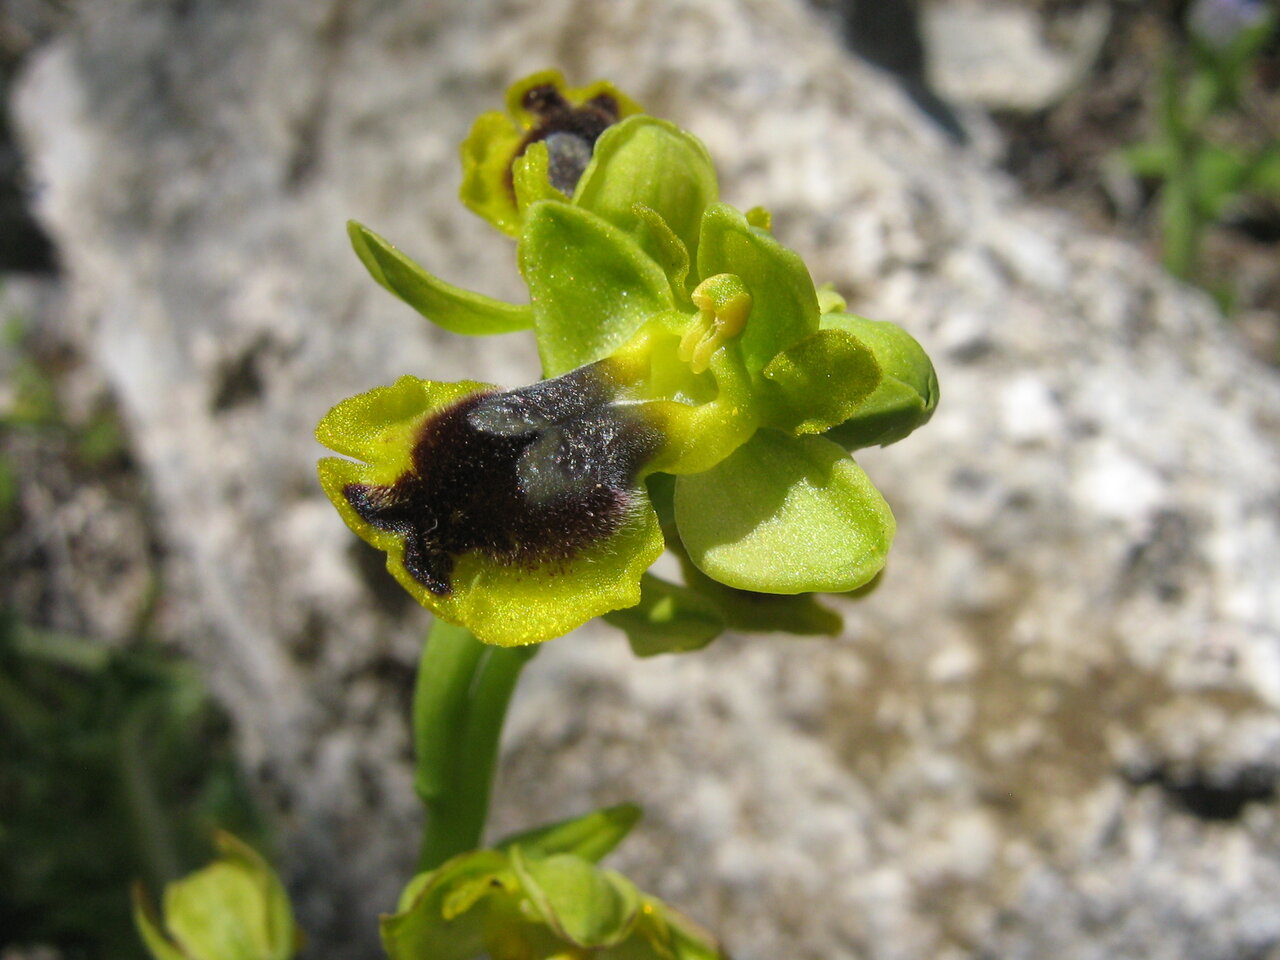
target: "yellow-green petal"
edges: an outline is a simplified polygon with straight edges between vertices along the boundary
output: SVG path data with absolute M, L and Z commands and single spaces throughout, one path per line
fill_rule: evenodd
M 547 147 L 544 142 L 534 142 L 512 165 L 512 183 L 518 212 L 522 218 L 528 207 L 542 200 L 557 200 L 561 202 L 565 199 L 551 183 L 549 178 L 550 160 Z
M 637 218 L 634 235 L 641 246 L 663 269 L 670 284 L 673 301 L 683 308 L 693 307 L 688 283 L 692 261 L 688 250 L 684 243 L 656 211 L 641 203 L 635 203 L 632 208 Z
M 348 221 L 348 233 L 355 252 L 377 282 L 432 322 L 451 332 L 469 335 L 490 335 L 527 329 L 533 325 L 533 314 L 529 305 L 511 304 L 456 287 L 432 275 L 379 235 L 355 221 Z

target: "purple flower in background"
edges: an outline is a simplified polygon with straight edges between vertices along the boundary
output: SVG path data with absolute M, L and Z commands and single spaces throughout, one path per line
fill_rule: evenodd
M 1193 35 L 1212 47 L 1221 49 L 1231 45 L 1243 32 L 1258 27 L 1271 17 L 1268 0 L 1196 0 L 1188 13 L 1188 26 Z

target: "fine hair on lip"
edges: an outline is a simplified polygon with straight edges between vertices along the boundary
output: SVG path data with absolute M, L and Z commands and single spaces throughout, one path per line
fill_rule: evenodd
M 662 437 L 635 406 L 614 404 L 610 385 L 595 365 L 514 391 L 477 393 L 429 416 L 421 426 L 412 453 L 413 468 L 390 485 L 348 484 L 342 492 L 357 514 L 375 528 L 392 532 L 405 540 L 404 564 L 409 573 L 435 595 L 449 596 L 454 561 L 475 550 L 497 563 L 534 566 L 550 561 L 563 561 L 617 532 L 631 515 L 631 506 L 641 489 L 636 475 L 658 450 Z

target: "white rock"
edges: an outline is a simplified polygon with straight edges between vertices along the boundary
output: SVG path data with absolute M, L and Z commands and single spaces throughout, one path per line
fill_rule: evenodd
M 1225 804 L 1248 771 L 1275 778 L 1280 737 L 1276 375 L 1235 351 L 1207 299 L 1178 286 L 1138 252 L 1029 205 L 980 158 L 951 147 L 882 77 L 852 61 L 803 6 L 748 0 L 423 4 L 244 0 L 241 4 L 82 4 L 77 24 L 33 62 L 16 103 L 47 226 L 58 240 L 78 321 L 121 397 L 160 509 L 188 643 L 236 714 L 251 770 L 281 817 L 286 866 L 316 957 L 376 957 L 375 913 L 390 908 L 411 864 L 418 813 L 405 776 L 404 684 L 426 619 L 355 545 L 315 489 L 313 425 L 336 400 L 403 374 L 522 383 L 537 374 L 527 337 L 469 342 L 432 330 L 370 281 L 345 245 L 344 218 L 360 218 L 449 280 L 518 298 L 511 245 L 457 205 L 456 146 L 476 113 L 496 107 L 508 80 L 553 63 L 581 83 L 605 75 L 708 140 L 732 203 L 771 205 L 780 238 L 804 255 L 818 281 L 835 280 L 859 313 L 905 324 L 937 358 L 943 399 L 936 421 L 902 444 L 861 457 L 898 514 L 899 536 L 885 582 L 850 613 L 847 636 L 833 641 L 732 637 L 695 656 L 637 663 L 602 626 L 550 644 L 531 665 L 514 711 L 496 802 L 495 834 L 626 798 L 643 800 L 649 815 L 615 863 L 721 933 L 739 958 L 822 956 L 912 960 L 945 956 L 1174 958 L 1255 955 L 1277 943 L 1276 803 L 1263 795 L 1226 821 L 1196 817 L 1165 770 L 1202 771 Z M 1156 778 L 1141 786 L 1125 774 L 1139 758 Z M 821 710 L 796 709 L 817 677 Z

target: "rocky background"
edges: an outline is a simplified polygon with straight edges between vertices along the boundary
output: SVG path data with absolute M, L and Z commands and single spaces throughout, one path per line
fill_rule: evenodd
M 10 102 L 39 228 L 54 242 L 60 280 L 11 279 L 4 294 L 84 369 L 70 405 L 86 419 L 103 393 L 118 402 L 146 508 L 120 507 L 89 480 L 48 480 L 44 549 L 64 552 L 62 592 L 30 576 L 28 590 L 60 623 L 117 641 L 158 588 L 160 632 L 196 659 L 233 717 L 247 773 L 278 831 L 280 858 L 316 958 L 378 956 L 373 915 L 392 906 L 417 844 L 404 716 L 425 614 L 403 596 L 317 491 L 311 428 L 334 401 L 405 374 L 519 384 L 537 376 L 528 339 L 461 340 L 429 327 L 374 285 L 347 247 L 343 221 L 356 217 L 455 283 L 518 298 L 511 244 L 457 204 L 457 142 L 516 76 L 553 64 L 578 83 L 604 76 L 706 140 L 730 203 L 771 206 L 776 234 L 865 314 L 908 327 L 936 359 L 944 400 L 933 423 L 901 445 L 859 456 L 898 514 L 899 538 L 882 587 L 846 612 L 841 638 L 728 637 L 701 654 L 636 662 L 619 635 L 595 625 L 543 648 L 516 698 L 498 786 L 494 834 L 623 799 L 642 800 L 648 816 L 613 863 L 721 934 L 736 957 L 899 959 L 1280 958 L 1280 379 L 1229 330 L 1206 294 L 1169 280 L 1147 251 L 1028 198 L 998 166 L 1002 133 L 978 107 L 992 87 L 953 44 L 942 78 L 919 73 L 924 46 L 886 47 L 843 7 L 788 0 L 468 0 L 102 0 L 67 9 L 15 6 L 28 33 Z M 1103 5 L 1078 4 L 1071 38 L 1023 54 L 1003 83 L 1038 109 L 1064 96 L 1105 41 L 1110 21 Z M 943 24 L 978 4 L 931 6 L 923 36 L 1003 36 Z M 877 67 L 849 53 L 860 35 Z

